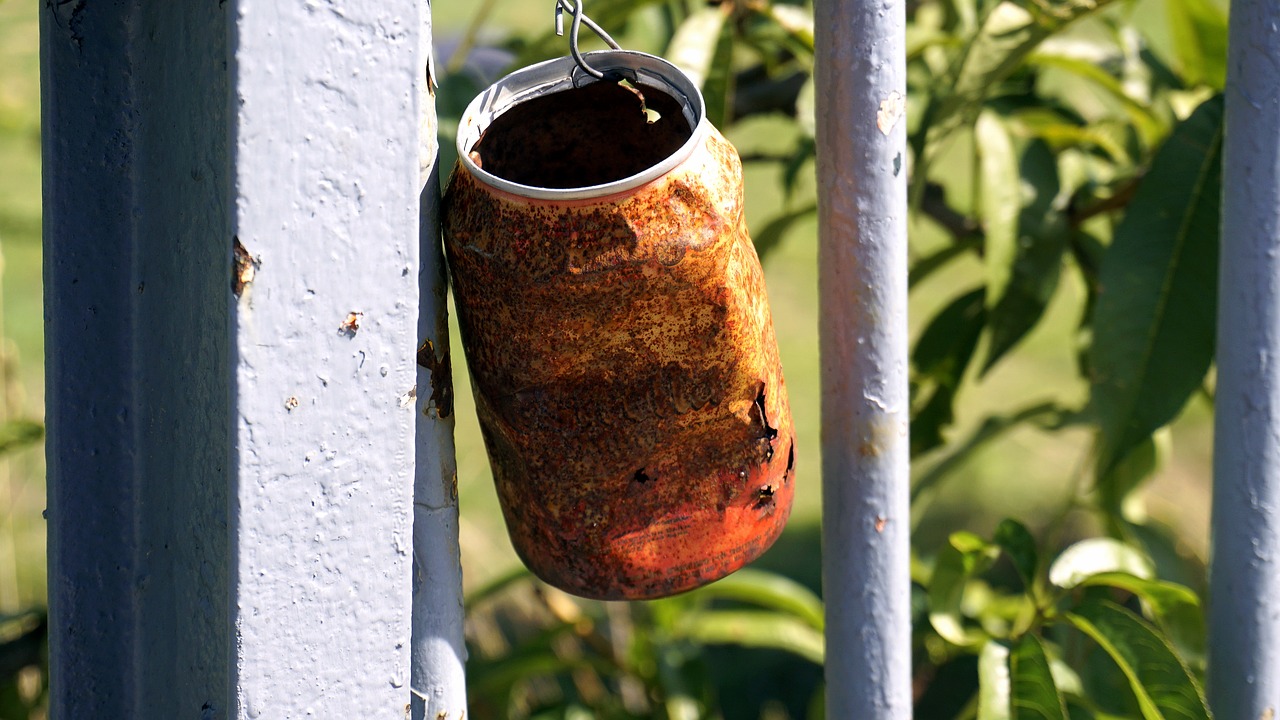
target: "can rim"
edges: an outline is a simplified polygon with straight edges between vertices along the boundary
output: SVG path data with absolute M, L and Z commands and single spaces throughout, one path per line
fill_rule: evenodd
M 638 86 L 653 88 L 666 93 L 678 102 L 691 130 L 690 136 L 675 152 L 641 172 L 609 183 L 571 188 L 551 188 L 521 184 L 500 177 L 482 169 L 470 157 L 470 150 L 498 116 L 524 102 L 598 81 L 580 69 L 572 57 L 563 57 L 525 67 L 502 78 L 481 92 L 468 106 L 459 123 L 456 144 L 459 161 L 476 179 L 497 189 L 522 197 L 553 200 L 571 200 L 597 198 L 633 189 L 665 175 L 690 156 L 705 139 L 708 125 L 703 98 L 696 84 L 683 71 L 662 58 L 638 51 L 620 50 L 602 50 L 583 53 L 591 66 L 605 72 L 616 71 Z

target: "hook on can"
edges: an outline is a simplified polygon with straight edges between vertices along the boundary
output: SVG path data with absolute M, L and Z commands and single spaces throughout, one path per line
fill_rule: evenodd
M 577 0 L 576 4 L 568 0 L 557 0 L 555 11 L 555 28 L 557 36 L 563 36 L 563 14 L 566 10 L 572 14 L 573 18 L 570 30 L 570 52 L 576 64 L 586 73 L 599 80 L 606 79 L 606 74 L 588 64 L 582 55 L 579 46 L 579 38 L 581 25 L 585 24 L 605 42 L 611 49 L 620 50 L 620 46 L 602 27 L 585 15 L 583 7 L 585 0 Z

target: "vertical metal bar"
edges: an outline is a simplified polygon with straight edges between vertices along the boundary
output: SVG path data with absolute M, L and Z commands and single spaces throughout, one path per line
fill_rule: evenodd
M 822 367 L 823 479 L 823 585 L 827 616 L 826 641 L 827 717 L 872 720 L 907 718 L 911 715 L 910 671 L 907 331 L 905 65 L 905 10 L 902 0 L 819 0 L 815 3 L 820 267 L 820 346 Z
M 1235 0 L 1231 5 L 1225 111 L 1222 230 L 1218 323 L 1211 584 L 1209 610 L 1210 639 L 1207 685 L 1216 717 L 1249 719 L 1280 717 L 1280 543 L 1280 192 L 1280 35 L 1276 31 L 1280 16 L 1275 3 L 1267 0 Z
M 414 495 L 414 544 L 412 664 L 412 717 L 417 720 L 463 720 L 466 711 L 464 615 L 460 558 L 457 480 L 454 439 L 453 394 L 447 308 L 447 274 L 441 245 L 439 213 L 438 123 L 431 88 L 424 82 L 419 93 L 421 185 L 421 210 L 419 290 L 416 465 Z M 429 83 L 433 81 L 430 2 L 423 0 L 419 62 Z
M 414 443 L 418 413 L 413 398 L 419 303 L 420 121 L 419 93 L 426 80 L 421 54 L 422 13 L 420 0 L 349 0 L 337 3 L 230 0 L 234 230 L 239 242 L 235 278 L 244 284 L 234 306 L 233 469 L 236 475 L 230 519 L 234 558 L 233 680 L 237 717 L 404 718 L 410 703 Z
M 47 392 L 51 712 L 54 717 L 180 717 L 205 707 L 222 717 L 228 685 L 227 450 L 229 438 L 229 265 L 225 13 L 213 3 L 152 3 L 120 0 L 97 3 L 40 3 L 41 36 Z

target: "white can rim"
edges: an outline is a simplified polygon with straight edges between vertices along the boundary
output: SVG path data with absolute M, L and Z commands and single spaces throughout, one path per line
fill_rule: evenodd
M 479 94 L 468 106 L 459 123 L 456 145 L 460 162 L 475 178 L 492 187 L 522 197 L 552 200 L 572 200 L 596 198 L 631 190 L 665 175 L 690 156 L 705 139 L 708 126 L 703 98 L 698 88 L 684 72 L 664 59 L 643 52 L 623 50 L 604 50 L 583 53 L 590 66 L 603 72 L 618 71 L 636 86 L 653 88 L 669 95 L 679 103 L 691 130 L 690 136 L 675 152 L 641 172 L 606 184 L 569 188 L 549 188 L 516 183 L 487 172 L 471 159 L 470 151 L 479 141 L 483 133 L 498 116 L 524 102 L 598 81 L 580 69 L 572 57 L 564 57 L 525 67 L 504 77 Z

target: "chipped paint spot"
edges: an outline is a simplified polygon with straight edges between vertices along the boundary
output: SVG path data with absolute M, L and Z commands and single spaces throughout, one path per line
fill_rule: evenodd
M 261 266 L 261 260 L 251 255 L 237 236 L 233 236 L 233 256 L 232 279 L 231 287 L 234 295 L 237 299 L 241 298 L 246 288 L 253 283 L 257 271 Z
M 877 533 L 882 533 L 887 525 L 887 518 L 880 516 L 876 516 L 875 521 L 874 528 Z
M 436 416 L 442 419 L 451 416 L 453 409 L 453 392 L 450 353 L 446 350 L 441 357 L 437 358 L 433 342 L 427 338 L 417 351 L 417 361 L 420 366 L 429 370 L 431 375 L 430 379 L 432 391 L 429 400 L 430 404 L 424 409 L 424 413 L 432 407 L 436 409 Z
M 284 406 L 286 410 L 291 411 L 295 409 L 299 406 L 299 399 L 295 396 L 289 396 L 284 402 Z
M 880 103 L 876 121 L 877 128 L 885 135 L 889 135 L 898 122 L 905 113 L 905 96 L 894 90 L 889 96 Z
M 413 404 L 417 396 L 417 388 L 416 385 L 400 396 L 399 401 L 399 407 L 402 409 L 409 407 Z
M 353 311 L 348 313 L 346 317 L 340 325 L 338 330 L 339 334 L 349 337 L 354 337 L 357 333 L 359 329 L 359 323 L 364 313 L 357 311 Z

